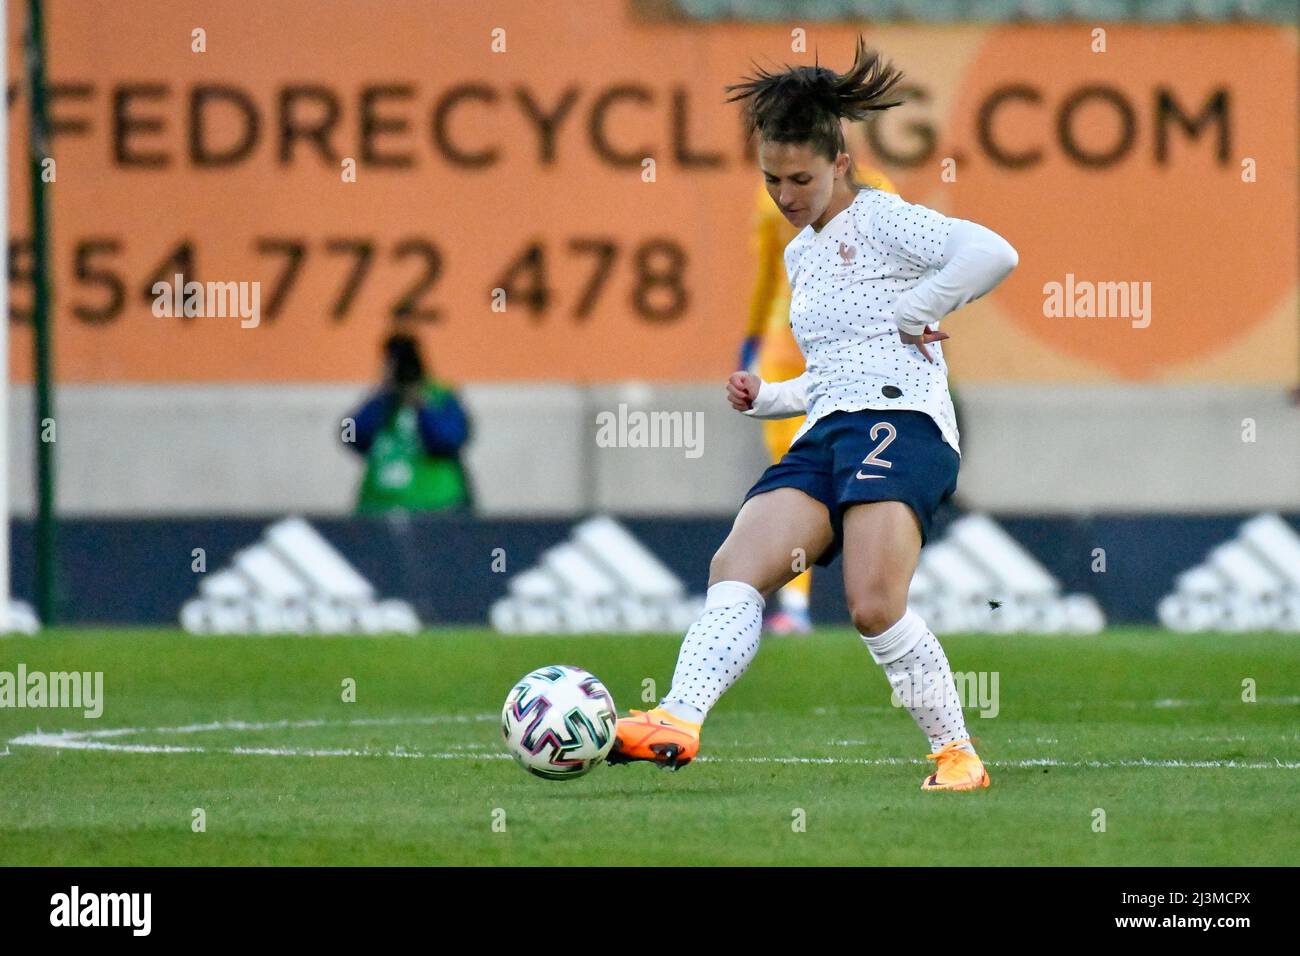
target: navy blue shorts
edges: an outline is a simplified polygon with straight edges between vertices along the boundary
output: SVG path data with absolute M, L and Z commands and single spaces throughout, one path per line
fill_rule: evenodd
M 934 419 L 919 410 L 869 410 L 834 412 L 817 421 L 776 464 L 769 466 L 744 499 L 779 488 L 797 488 L 827 506 L 835 536 L 832 544 L 815 562 L 823 566 L 832 562 L 842 548 L 842 517 L 847 507 L 857 503 L 894 500 L 907 504 L 917 515 L 924 545 L 937 508 L 956 491 L 960 455 L 945 441 Z

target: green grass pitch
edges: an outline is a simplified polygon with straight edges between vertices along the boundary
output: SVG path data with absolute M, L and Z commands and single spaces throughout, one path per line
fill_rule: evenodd
M 401 638 L 194 638 L 166 631 L 63 631 L 39 638 L 0 638 L 0 671 L 103 671 L 105 707 L 97 720 L 69 710 L 0 709 L 0 862 L 7 865 L 510 864 L 1190 865 L 1295 864 L 1300 849 L 1300 639 L 1270 634 L 1180 636 L 1147 629 L 1116 629 L 1095 637 L 956 635 L 944 639 L 954 670 L 998 672 L 998 715 L 966 714 L 994 782 L 987 792 L 921 794 L 927 744 L 905 712 L 889 706 L 889 687 L 854 633 L 830 629 L 808 639 L 768 638 L 751 670 L 717 707 L 704 729 L 702 760 L 674 774 L 643 764 L 599 768 L 577 781 L 543 782 L 500 756 L 498 714 L 513 681 L 543 663 L 573 663 L 599 675 L 623 712 L 640 706 L 645 678 L 666 691 L 680 637 L 505 637 L 481 630 L 448 630 Z M 356 680 L 356 702 L 342 701 L 343 679 Z M 203 809 L 206 831 L 193 832 L 194 809 Z M 1255 702 L 1242 701 L 1245 679 L 1255 683 Z

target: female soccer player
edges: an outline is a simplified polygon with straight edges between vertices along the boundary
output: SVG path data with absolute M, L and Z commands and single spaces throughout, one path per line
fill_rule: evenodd
M 951 218 L 854 181 L 841 123 L 900 104 L 893 91 L 902 75 L 858 40 L 854 66 L 843 76 L 819 65 L 758 74 L 726 89 L 745 104 L 748 124 L 759 136 L 758 159 L 771 196 L 790 223 L 801 230 L 785 249 L 785 262 L 792 294 L 791 325 L 806 360 L 806 373 L 786 382 L 766 382 L 746 372 L 732 373 L 726 392 L 733 407 L 755 417 L 807 416 L 791 450 L 749 490 L 729 535 L 712 560 L 704 612 L 685 635 L 669 691 L 657 708 L 618 720 L 611 763 L 645 759 L 675 770 L 697 756 L 701 724 L 720 697 L 746 671 L 758 648 L 765 598 L 794 577 L 806 556 L 825 566 L 841 551 L 847 603 L 856 629 L 929 742 L 935 768 L 921 783 L 925 790 L 967 790 L 989 786 L 989 776 L 971 744 L 945 652 L 924 621 L 907 606 L 908 591 L 934 512 L 955 491 L 960 455 L 941 342 L 949 336 L 937 328 L 943 316 L 992 290 L 1018 264 L 1017 252 L 1000 236 L 971 222 Z M 909 691 L 926 686 L 919 700 Z
M 744 371 L 753 371 L 764 380 L 775 381 L 795 378 L 805 371 L 804 359 L 790 326 L 790 290 L 785 277 L 784 249 L 800 230 L 786 221 L 765 185 L 757 189 L 753 244 L 757 257 L 756 281 L 750 299 L 746 333 L 741 350 L 739 368 Z M 812 572 L 808 569 L 798 574 L 777 592 L 775 602 L 770 599 L 764 626 L 766 632 L 781 635 L 810 633 L 812 629 L 809 610 Z M 763 421 L 763 439 L 773 462 L 779 461 L 789 449 L 804 423 L 802 415 Z M 896 192 L 892 183 L 879 171 L 866 167 L 862 181 L 871 187 Z M 855 175 L 852 163 L 848 175 Z

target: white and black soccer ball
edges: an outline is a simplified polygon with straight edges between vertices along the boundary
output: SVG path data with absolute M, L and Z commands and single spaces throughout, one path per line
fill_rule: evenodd
M 508 695 L 502 713 L 502 732 L 509 753 L 530 773 L 548 779 L 570 779 L 584 775 L 605 759 L 614 742 L 617 713 L 611 695 L 598 678 L 583 669 L 568 665 L 552 665 L 535 670 L 519 680 Z

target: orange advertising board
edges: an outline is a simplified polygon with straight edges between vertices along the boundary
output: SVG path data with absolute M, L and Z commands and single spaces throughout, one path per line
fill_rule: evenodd
M 730 372 L 744 326 L 755 269 L 750 242 L 757 166 L 724 89 L 758 62 L 847 66 L 858 27 L 807 23 L 807 52 L 791 50 L 791 24 L 641 22 L 622 0 L 577 4 L 309 0 L 97 3 L 47 0 L 52 163 L 51 202 L 56 374 L 61 382 L 299 382 L 368 380 L 376 373 L 378 340 L 393 327 L 416 330 L 438 370 L 454 380 L 695 381 Z M 905 198 L 990 226 L 1017 246 L 1021 265 L 997 291 L 945 324 L 954 379 L 967 382 L 1100 381 L 1294 383 L 1300 375 L 1300 325 L 1297 321 L 1297 56 L 1295 33 L 1271 26 L 1104 26 L 1104 52 L 1091 25 L 1015 26 L 862 26 L 862 33 L 906 72 L 913 98 L 856 135 Z M 26 99 L 22 75 L 22 4 L 9 4 L 11 375 L 30 378 L 30 247 Z M 185 315 L 183 283 L 232 283 L 229 313 Z M 235 288 L 255 291 L 255 319 L 238 312 Z

